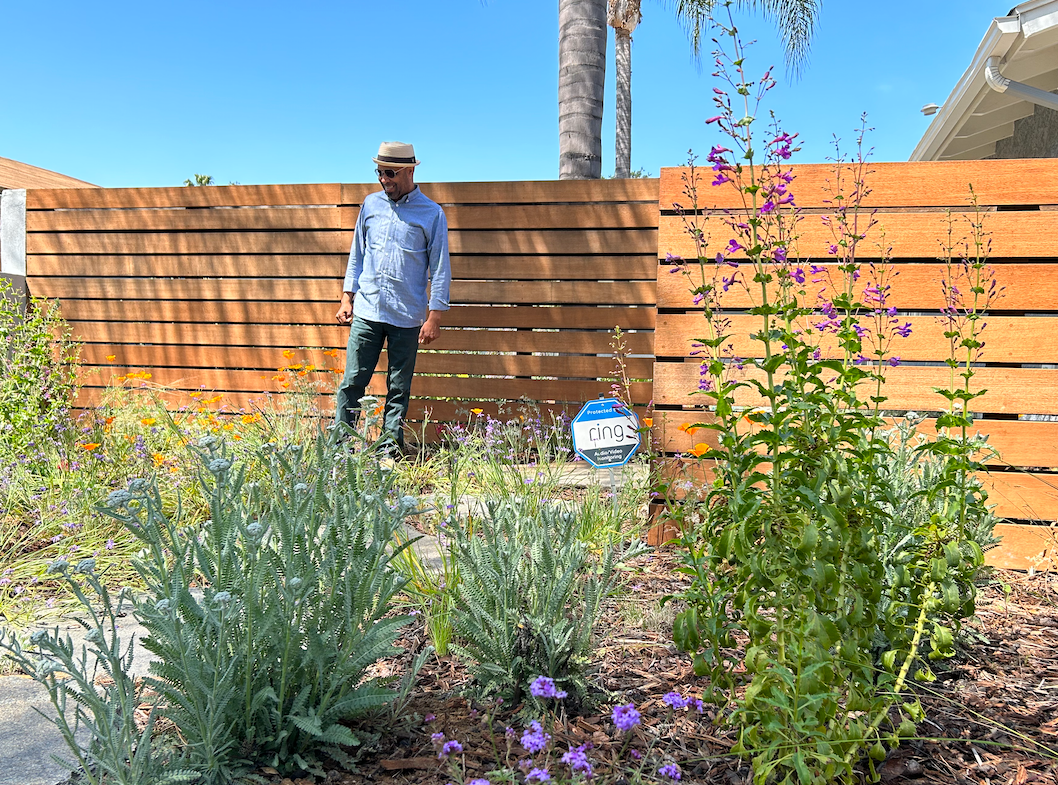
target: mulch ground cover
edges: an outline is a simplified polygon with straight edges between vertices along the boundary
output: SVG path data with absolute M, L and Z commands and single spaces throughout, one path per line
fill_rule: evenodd
M 878 768 L 883 782 L 944 783 L 979 783 L 986 785 L 1058 784 L 1058 576 L 996 571 L 980 589 L 977 617 L 968 623 L 959 656 L 937 668 L 938 681 L 919 688 L 927 719 L 919 728 L 922 739 L 907 741 Z M 734 740 L 731 729 L 712 723 L 713 714 L 674 713 L 661 699 L 670 689 L 694 696 L 701 694 L 703 682 L 692 674 L 688 657 L 676 651 L 671 641 L 671 612 L 658 611 L 658 599 L 677 590 L 685 578 L 674 571 L 675 557 L 663 552 L 640 558 L 629 578 L 628 594 L 611 602 L 600 624 L 593 682 L 605 696 L 595 709 L 554 725 L 555 760 L 570 746 L 590 743 L 596 783 L 624 783 L 631 749 L 639 751 L 650 764 L 644 768 L 644 782 L 653 782 L 658 765 L 676 761 L 683 771 L 682 782 L 733 785 L 752 782 L 749 766 L 727 752 Z M 525 720 L 515 719 L 513 710 L 496 713 L 489 728 L 489 708 L 467 699 L 468 675 L 455 656 L 431 659 L 422 672 L 407 710 L 422 719 L 392 730 L 363 750 L 355 770 L 339 767 L 328 772 L 326 781 L 346 785 L 397 784 L 440 785 L 453 781 L 449 769 L 437 759 L 430 735 L 439 732 L 462 743 L 466 779 L 485 776 L 505 754 L 504 729 L 509 723 L 521 731 Z M 643 718 L 626 750 L 624 734 L 616 733 L 609 716 L 612 705 L 634 701 Z M 427 643 L 421 628 L 411 627 L 400 642 L 412 653 Z M 383 672 L 401 673 L 411 654 L 379 664 Z M 270 776 L 272 784 L 306 785 L 320 780 Z M 515 740 L 511 761 L 523 752 Z

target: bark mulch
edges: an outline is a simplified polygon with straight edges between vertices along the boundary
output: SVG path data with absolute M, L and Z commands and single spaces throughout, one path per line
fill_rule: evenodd
M 1058 575 L 996 571 L 980 589 L 977 617 L 967 623 L 960 656 L 937 669 L 938 681 L 919 688 L 927 719 L 919 728 L 922 739 L 906 742 L 878 767 L 883 783 L 1015 785 L 1058 782 Z M 554 727 L 555 768 L 566 771 L 557 758 L 570 746 L 590 743 L 596 783 L 627 783 L 627 764 L 633 749 L 644 755 L 643 782 L 665 781 L 655 775 L 659 765 L 673 761 L 681 765 L 683 783 L 741 785 L 752 781 L 748 765 L 728 753 L 733 740 L 730 729 L 714 725 L 711 714 L 675 713 L 661 699 L 670 689 L 692 696 L 701 695 L 702 681 L 693 675 L 687 658 L 671 645 L 671 611 L 658 610 L 658 599 L 677 590 L 684 577 L 672 570 L 676 559 L 664 552 L 641 558 L 629 578 L 629 593 L 608 606 L 597 645 L 593 682 L 605 695 L 597 707 Z M 440 732 L 463 743 L 466 779 L 486 776 L 496 764 L 493 742 L 502 760 L 505 752 L 504 727 L 512 723 L 520 732 L 525 722 L 512 718 L 513 711 L 496 712 L 489 734 L 488 708 L 465 698 L 469 678 L 455 656 L 431 659 L 422 672 L 407 709 L 419 719 L 396 727 L 366 745 L 354 770 L 340 766 L 329 772 L 325 781 L 344 784 L 445 785 L 454 779 L 431 745 L 431 733 Z M 626 750 L 624 735 L 615 732 L 609 715 L 613 704 L 634 701 L 643 718 Z M 413 652 L 426 643 L 422 629 L 411 628 L 400 643 Z M 306 785 L 320 780 L 270 776 L 272 784 Z M 400 673 L 410 655 L 380 665 Z M 511 759 L 523 751 L 516 741 Z

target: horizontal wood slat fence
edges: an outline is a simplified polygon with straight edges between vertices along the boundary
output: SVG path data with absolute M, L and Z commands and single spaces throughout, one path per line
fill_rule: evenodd
M 32 295 L 60 299 L 63 313 L 86 348 L 82 406 L 94 405 L 111 380 L 129 372 L 149 371 L 152 382 L 174 388 L 173 405 L 187 404 L 191 392 L 222 393 L 230 410 L 248 408 L 295 377 L 282 369 L 294 363 L 342 369 L 347 331 L 333 322 L 358 208 L 375 183 L 134 189 L 60 189 L 27 191 L 27 284 Z M 685 205 L 683 169 L 674 167 L 655 180 L 423 184 L 422 191 L 445 207 L 450 227 L 453 305 L 440 340 L 420 356 L 412 415 L 416 422 L 461 419 L 471 407 L 515 415 L 519 399 L 565 414 L 610 388 L 613 366 L 611 338 L 615 325 L 625 331 L 634 403 L 655 405 L 654 432 L 671 462 L 705 437 L 679 432 L 678 425 L 703 420 L 691 343 L 701 323 L 684 275 L 670 275 L 666 255 L 694 256 L 694 246 L 674 205 Z M 897 271 L 890 298 L 913 325 L 912 336 L 898 345 L 903 364 L 890 372 L 886 386 L 890 409 L 937 412 L 944 401 L 930 389 L 946 383 L 946 342 L 936 318 L 941 306 L 939 256 L 951 212 L 964 235 L 971 182 L 983 210 L 998 278 L 1006 293 L 988 317 L 985 353 L 975 381 L 989 392 L 974 402 L 978 428 L 1002 454 L 984 477 L 1004 524 L 1004 547 L 990 552 L 992 563 L 1025 569 L 1036 555 L 1058 551 L 1051 527 L 1021 524 L 1058 518 L 1058 352 L 1058 161 L 1042 160 L 873 164 L 865 207 L 874 210 Z M 832 165 L 795 166 L 792 189 L 803 212 L 795 250 L 805 263 L 828 264 L 827 182 L 835 177 Z M 722 215 L 739 209 L 733 188 L 710 188 L 708 177 L 698 196 L 713 246 L 726 244 Z M 749 332 L 748 304 L 733 288 L 726 304 L 738 332 Z M 871 236 L 858 247 L 861 260 L 879 257 Z M 752 357 L 754 344 L 743 341 L 736 350 Z M 371 390 L 384 391 L 384 376 L 377 374 Z M 334 374 L 319 373 L 333 388 Z M 932 434 L 932 418 L 919 429 Z
M 232 410 L 247 409 L 296 380 L 291 364 L 342 369 L 348 329 L 333 320 L 360 204 L 377 183 L 142 189 L 30 190 L 27 197 L 27 282 L 34 296 L 60 299 L 63 314 L 84 346 L 83 406 L 97 404 L 106 386 L 129 372 L 151 374 L 150 383 L 175 389 L 166 396 L 172 405 L 191 404 L 190 394 L 204 389 Z M 423 184 L 423 192 L 444 206 L 449 221 L 453 282 L 442 338 L 420 353 L 414 385 L 413 419 L 450 420 L 464 417 L 470 407 L 515 416 L 520 401 L 564 413 L 609 390 L 614 369 L 610 336 L 617 325 L 626 333 L 634 402 L 645 406 L 651 398 L 659 185 L 656 180 Z M 322 369 L 308 375 L 332 390 L 336 374 Z M 372 382 L 372 392 L 385 393 L 383 372 Z
M 902 364 L 888 371 L 885 389 L 887 410 L 935 413 L 947 403 L 932 388 L 948 386 L 948 346 L 940 320 L 942 243 L 948 244 L 950 215 L 956 241 L 970 233 L 970 184 L 976 194 L 990 245 L 990 258 L 1005 295 L 991 308 L 983 338 L 987 342 L 973 385 L 988 392 L 971 403 L 979 430 L 1001 454 L 982 476 L 998 515 L 1016 522 L 1002 525 L 1003 546 L 988 553 L 991 564 L 1019 568 L 1056 566 L 1054 528 L 1021 522 L 1054 522 L 1058 517 L 1058 424 L 1058 380 L 1058 191 L 1052 186 L 1058 174 L 1058 161 L 1050 159 L 873 164 L 866 180 L 871 191 L 863 203 L 866 217 L 873 211 L 877 222 L 856 249 L 862 262 L 879 261 L 884 246 L 897 273 L 888 300 L 912 326 L 912 335 L 892 347 Z M 710 432 L 684 433 L 678 426 L 705 420 L 704 399 L 694 395 L 699 376 L 699 360 L 691 354 L 693 337 L 703 335 L 701 310 L 694 305 L 687 276 L 669 273 L 668 254 L 694 259 L 698 254 L 682 213 L 692 207 L 685 189 L 690 175 L 688 168 L 663 169 L 660 180 L 659 261 L 654 383 L 655 430 L 675 469 L 697 442 L 710 443 Z M 795 178 L 790 188 L 801 211 L 793 246 L 802 265 L 833 266 L 827 247 L 835 240 L 824 218 L 833 214 L 834 198 L 828 189 L 837 179 L 834 165 L 792 166 Z M 711 255 L 725 247 L 730 236 L 724 221 L 744 209 L 734 187 L 711 187 L 712 171 L 699 169 L 698 206 Z M 733 287 L 722 303 L 736 335 L 735 356 L 756 357 L 762 349 L 747 336 L 760 325 L 746 294 Z M 922 434 L 936 434 L 930 417 L 918 425 Z M 762 403 L 747 393 L 739 403 L 750 406 Z M 849 169 L 841 177 L 852 183 Z M 703 480 L 701 465 L 693 471 Z M 836 348 L 823 342 L 823 352 Z

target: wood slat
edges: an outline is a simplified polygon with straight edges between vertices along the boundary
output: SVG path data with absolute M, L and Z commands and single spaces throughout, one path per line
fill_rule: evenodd
M 1029 317 L 989 316 L 980 337 L 987 343 L 981 360 L 996 363 L 1058 363 L 1058 317 Z M 888 343 L 887 356 L 896 356 L 905 361 L 942 361 L 951 356 L 950 342 L 943 334 L 950 327 L 937 316 L 897 316 L 898 325 L 912 324 L 912 332 L 908 338 L 895 337 Z M 700 314 L 661 314 L 658 318 L 655 346 L 656 355 L 664 357 L 689 356 L 695 342 L 691 336 L 701 337 L 707 335 L 704 319 Z M 762 318 L 745 314 L 732 314 L 723 318 L 730 320 L 731 348 L 736 357 L 763 357 L 763 344 L 749 337 L 751 333 L 759 331 L 762 325 Z M 798 324 L 821 347 L 823 357 L 841 357 L 838 341 L 832 333 L 821 334 L 811 325 L 824 317 L 817 315 Z M 868 315 L 861 320 L 861 325 L 873 332 L 874 324 Z M 872 347 L 864 341 L 864 354 L 873 358 Z M 885 328 L 891 327 L 887 316 Z
M 279 205 L 336 205 L 340 203 L 342 188 L 337 184 L 303 184 L 299 185 L 250 185 L 193 187 L 78 189 L 84 193 L 72 193 L 70 189 L 35 189 L 27 191 L 27 210 L 62 209 L 199 207 Z
M 998 285 L 1004 288 L 1003 296 L 993 305 L 993 310 L 1033 311 L 1058 311 L 1058 259 L 1036 263 L 998 262 L 994 265 Z M 942 266 L 938 263 L 896 263 L 893 267 L 898 273 L 891 281 L 891 289 L 887 302 L 902 310 L 938 310 L 944 305 L 940 285 Z M 660 269 L 656 293 L 658 308 L 696 310 L 690 290 L 701 283 L 700 272 L 695 264 L 692 269 L 693 277 L 669 273 L 671 266 L 663 264 Z M 721 306 L 726 309 L 748 308 L 754 304 L 744 290 L 736 285 L 722 295 Z M 820 292 L 826 291 L 822 284 L 813 284 L 809 277 L 806 282 L 807 300 L 813 302 Z M 729 276 L 735 271 L 728 267 L 721 275 Z M 706 275 L 713 276 L 713 265 L 708 265 Z
M 515 400 L 523 396 L 529 400 L 573 402 L 583 402 L 609 392 L 609 382 L 533 379 L 495 379 L 444 377 L 416 375 L 413 381 L 412 394 L 420 398 L 467 398 L 475 400 Z M 157 368 L 152 370 L 148 384 L 190 391 L 203 390 L 260 394 L 279 391 L 282 381 L 273 379 L 277 374 L 267 372 L 204 368 L 196 369 L 179 369 Z M 644 403 L 650 400 L 650 384 L 640 383 L 630 387 L 633 402 Z M 383 375 L 377 372 L 368 390 L 376 394 L 383 393 L 385 388 Z M 94 386 L 107 386 L 113 379 L 100 379 Z M 326 383 L 333 377 L 329 374 L 319 376 L 321 383 Z M 130 385 L 135 386 L 140 382 L 132 381 Z
M 1053 520 L 1058 517 L 1058 494 L 1053 483 L 1058 477 L 1052 474 L 1038 475 L 1025 472 L 979 472 L 975 474 L 988 493 L 987 504 L 998 518 Z M 667 479 L 672 484 L 669 499 L 683 499 L 695 489 L 701 489 L 715 480 L 715 461 L 683 458 L 666 458 L 657 463 L 655 468 L 659 476 Z
M 341 279 L 253 279 L 217 278 L 213 279 L 149 278 L 65 278 L 32 277 L 27 279 L 27 284 L 32 295 L 37 297 L 60 298 L 129 300 L 214 300 L 233 301 L 240 300 L 257 301 L 263 299 L 277 301 L 337 303 Z
M 104 233 L 73 233 L 39 232 L 27 235 L 27 254 L 114 254 L 118 255 L 141 254 L 267 254 L 271 255 L 283 253 L 309 254 L 348 253 L 351 237 L 348 232 L 320 230 L 279 232 L 272 231 L 252 232 L 229 232 L 141 233 L 120 232 Z
M 617 256 L 553 256 L 507 255 L 501 256 L 451 255 L 452 274 L 455 279 L 499 280 L 520 280 L 539 279 L 562 280 L 651 280 L 657 277 L 657 258 L 653 250 L 648 254 Z
M 857 246 L 857 256 L 862 259 L 882 258 L 880 246 L 883 228 L 885 246 L 890 249 L 889 258 L 935 258 L 942 252 L 940 243 L 948 238 L 948 220 L 942 212 L 906 213 L 880 213 L 876 216 L 878 223 Z M 991 234 L 991 256 L 996 257 L 1044 258 L 1053 257 L 1058 246 L 1058 221 L 1052 212 L 996 212 L 984 216 L 984 229 Z M 795 232 L 798 237 L 789 258 L 831 260 L 827 250 L 835 240 L 830 227 L 824 226 L 821 215 L 806 215 L 798 222 Z M 682 257 L 697 258 L 697 248 L 679 216 L 661 216 L 658 232 L 659 259 L 669 253 Z M 700 227 L 709 241 L 709 256 L 727 247 L 731 233 L 720 216 Z M 966 221 L 956 222 L 955 240 L 970 233 Z
M 453 303 L 569 304 L 594 303 L 600 305 L 654 305 L 656 282 L 651 281 L 521 281 L 517 282 L 499 281 L 452 281 L 450 295 Z
M 345 209 L 332 206 L 310 207 L 261 207 L 202 209 L 152 209 L 27 211 L 27 233 L 52 232 L 73 232 L 184 231 L 222 230 L 227 232 L 249 230 L 257 231 L 341 229 L 340 210 Z
M 997 466 L 1025 466 L 1058 468 L 1058 422 L 1045 422 L 1012 420 L 977 419 L 970 432 L 987 436 L 989 445 L 1000 453 L 997 457 L 981 456 L 986 464 Z M 697 443 L 705 443 L 713 447 L 717 446 L 717 432 L 710 429 L 699 429 L 690 434 L 679 430 L 679 426 L 714 421 L 711 415 L 699 412 L 675 411 L 654 411 L 652 434 L 660 450 L 671 453 L 688 453 Z M 918 423 L 916 431 L 930 440 L 936 436 L 935 419 L 927 418 Z M 887 421 L 890 427 L 895 423 L 891 417 Z
M 642 202 L 657 203 L 659 183 L 657 178 L 579 181 L 575 180 L 445 183 L 420 183 L 420 188 L 425 195 L 442 205 L 473 204 L 576 203 L 591 202 Z M 379 190 L 377 184 L 372 186 L 350 185 L 342 187 L 342 204 L 361 204 L 365 193 Z
M 344 368 L 344 349 L 304 348 L 295 345 L 288 348 L 257 346 L 208 346 L 102 343 L 86 343 L 81 348 L 81 361 L 87 372 L 108 378 L 114 373 L 121 374 L 142 369 L 163 367 L 184 368 L 213 367 L 221 366 L 242 369 L 275 370 L 295 363 L 316 365 L 319 369 Z M 290 358 L 283 355 L 284 350 L 294 352 Z M 336 351 L 336 356 L 325 355 L 324 351 Z
M 1008 159 L 1001 160 L 926 162 L 891 162 L 871 163 L 865 180 L 870 192 L 861 204 L 866 208 L 907 207 L 936 207 L 967 208 L 971 183 L 981 205 L 1052 205 L 1058 203 L 1053 183 L 1058 176 L 1058 167 L 1054 159 Z M 839 183 L 834 164 L 804 164 L 791 167 L 795 178 L 790 188 L 801 208 L 826 207 L 826 200 L 832 198 L 825 189 L 828 181 L 833 184 Z M 720 187 L 710 186 L 714 176 L 710 168 L 701 167 L 698 204 L 702 208 L 738 208 L 742 200 L 731 183 Z M 691 204 L 684 192 L 686 167 L 662 168 L 660 175 L 659 200 L 662 208 L 668 210 L 675 202 L 689 208 Z M 851 184 L 854 178 L 846 165 L 839 181 Z
M 334 322 L 338 300 L 327 302 L 220 301 L 186 301 L 164 300 L 147 303 L 118 300 L 85 300 L 65 298 L 61 300 L 61 314 L 69 321 L 224 323 L 310 324 L 329 325 Z M 654 328 L 655 310 L 649 306 L 600 308 L 568 305 L 550 307 L 524 306 L 501 307 L 457 305 L 443 315 L 442 324 L 446 327 L 509 327 L 577 329 L 611 329 L 619 324 L 623 329 L 650 330 Z
M 588 202 L 584 203 L 554 204 L 469 205 L 449 205 L 444 208 L 449 227 L 463 230 L 476 229 L 524 230 L 555 229 L 629 229 L 656 230 L 658 225 L 659 213 L 657 202 L 637 203 Z
M 597 229 L 587 228 L 563 230 L 514 230 L 510 231 L 472 230 L 462 230 L 449 227 L 449 253 L 476 254 L 609 254 L 639 254 L 656 253 L 659 243 L 654 229 Z M 346 248 L 351 240 L 351 236 L 346 239 Z
M 973 383 L 974 389 L 988 389 L 983 395 L 972 402 L 972 411 L 985 413 L 1058 414 L 1058 369 L 981 368 L 977 370 Z M 912 367 L 891 368 L 887 373 L 884 393 L 889 396 L 884 407 L 891 409 L 939 410 L 946 401 L 932 389 L 947 386 L 949 378 L 948 368 Z M 655 401 L 670 405 L 693 405 L 706 403 L 706 398 L 691 393 L 698 388 L 698 364 L 693 362 L 657 362 L 654 369 Z M 745 388 L 736 397 L 739 405 L 754 406 L 762 404 L 761 398 Z M 746 369 L 747 378 L 753 370 Z
M 1054 569 L 1058 543 L 1055 539 L 1056 531 L 1053 527 L 1036 525 L 998 524 L 995 528 L 995 534 L 1001 541 L 999 545 L 985 552 L 985 564 L 996 568 L 1020 570 L 1041 569 Z
M 122 300 L 86 300 L 63 298 L 61 302 L 61 314 L 68 321 L 146 322 L 217 323 L 334 325 L 338 304 L 337 299 L 327 302 L 223 301 L 191 301 L 169 300 L 144 301 Z
M 336 325 L 232 324 L 202 324 L 193 326 L 171 323 L 145 323 L 71 322 L 73 337 L 82 342 L 110 344 L 137 344 L 208 346 L 267 346 L 289 349 L 306 346 L 345 349 L 350 328 Z M 544 352 L 612 355 L 610 331 L 575 331 L 483 330 L 448 328 L 442 327 L 441 336 L 431 346 L 431 350 L 458 352 Z M 652 356 L 653 333 L 629 333 L 625 336 L 627 352 L 631 355 Z
M 72 277 L 276 277 L 321 277 L 335 280 L 339 286 L 347 266 L 347 251 L 339 254 L 259 254 L 249 258 L 244 255 L 219 254 L 203 255 L 111 255 L 102 256 L 37 254 L 27 257 L 27 271 L 30 277 L 47 276 Z

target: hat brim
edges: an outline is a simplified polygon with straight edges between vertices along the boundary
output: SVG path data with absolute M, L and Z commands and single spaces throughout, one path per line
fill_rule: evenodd
M 421 162 L 415 158 L 410 162 L 406 159 L 396 160 L 376 157 L 372 159 L 377 165 L 395 169 L 400 168 L 412 168 L 419 165 Z

